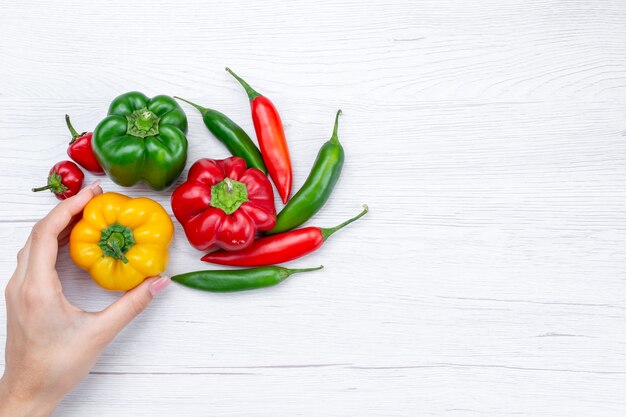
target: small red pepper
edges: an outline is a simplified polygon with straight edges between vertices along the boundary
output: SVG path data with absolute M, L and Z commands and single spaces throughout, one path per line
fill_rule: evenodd
M 257 168 L 247 168 L 245 160 L 239 157 L 231 157 L 223 160 L 200 159 L 193 164 L 189 171 L 188 179 L 173 192 L 171 200 L 174 215 L 182 225 L 190 244 L 200 250 L 207 250 L 216 246 L 228 250 L 241 250 L 253 244 L 256 231 L 268 231 L 274 227 L 276 220 L 276 212 L 272 188 L 268 178 Z
M 257 92 L 245 81 L 238 76 L 230 69 L 226 67 L 226 71 L 230 73 L 243 87 L 248 95 L 250 101 L 253 121 L 262 156 L 270 176 L 275 184 L 283 203 L 287 203 L 292 189 L 292 170 L 289 152 L 281 119 L 276 108 L 270 100 Z
M 90 172 L 99 175 L 104 174 L 104 171 L 96 158 L 92 148 L 92 132 L 84 132 L 79 134 L 73 127 L 70 121 L 69 115 L 65 114 L 66 123 L 72 135 L 72 138 L 66 153 L 77 163 Z
M 368 206 L 364 205 L 364 210 L 356 216 L 332 228 L 306 227 L 262 238 L 254 242 L 249 248 L 236 252 L 228 252 L 221 250 L 210 253 L 202 257 L 203 261 L 217 264 L 233 266 L 245 266 L 250 267 L 277 264 L 297 259 L 314 251 L 321 247 L 325 240 L 338 230 L 357 220 L 368 212 Z
M 31 189 L 35 192 L 46 190 L 50 190 L 59 200 L 63 200 L 77 194 L 81 189 L 84 179 L 84 175 L 80 168 L 73 162 L 65 160 L 57 163 L 50 170 L 46 186 Z

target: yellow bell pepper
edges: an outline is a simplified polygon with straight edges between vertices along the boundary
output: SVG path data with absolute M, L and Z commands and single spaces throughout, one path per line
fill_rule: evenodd
M 137 286 L 147 277 L 158 275 L 166 269 L 168 258 L 168 247 L 174 236 L 174 227 L 170 217 L 161 205 L 149 198 L 132 198 L 116 193 L 110 192 L 94 197 L 85 207 L 82 218 L 73 229 L 70 236 L 70 256 L 79 267 L 88 271 L 95 282 L 105 289 L 116 291 L 127 291 Z

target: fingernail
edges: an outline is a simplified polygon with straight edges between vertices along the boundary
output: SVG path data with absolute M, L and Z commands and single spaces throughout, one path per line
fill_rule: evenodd
M 153 296 L 154 296 L 160 292 L 164 289 L 169 285 L 171 281 L 169 276 L 161 276 L 161 277 L 150 284 L 149 289 L 149 290 Z
M 90 185 L 85 187 L 80 190 L 79 194 L 84 193 L 88 191 L 92 191 L 92 192 L 99 186 L 100 180 L 96 180 L 91 184 Z

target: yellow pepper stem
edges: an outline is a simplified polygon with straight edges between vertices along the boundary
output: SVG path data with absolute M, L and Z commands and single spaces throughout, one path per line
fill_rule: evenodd
M 101 231 L 101 237 L 98 244 L 102 250 L 105 256 L 109 256 L 115 259 L 121 260 L 125 263 L 129 263 L 125 254 L 135 243 L 132 231 L 129 227 L 123 226 L 118 223 L 114 223 Z

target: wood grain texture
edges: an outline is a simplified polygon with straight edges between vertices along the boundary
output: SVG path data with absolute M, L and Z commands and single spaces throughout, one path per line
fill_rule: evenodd
M 0 284 L 5 285 L 15 265 L 15 255 L 35 221 L 55 205 L 52 196 L 30 194 L 29 188 L 42 182 L 52 162 L 65 158 L 67 134 L 62 115 L 69 112 L 78 130 L 91 129 L 102 117 L 111 98 L 128 90 L 179 95 L 225 112 L 251 133 L 253 129 L 244 92 L 222 69 L 228 64 L 270 98 L 281 111 L 294 162 L 295 188 L 302 184 L 320 144 L 329 137 L 336 108 L 344 109 L 340 132 L 347 156 L 343 177 L 331 199 L 312 224 L 331 226 L 358 212 L 361 203 L 368 203 L 372 213 L 332 238 L 322 250 L 292 264 L 300 266 L 326 265 L 322 272 L 297 276 L 277 288 L 239 294 L 211 295 L 172 286 L 108 348 L 88 379 L 60 405 L 57 416 L 400 416 L 623 416 L 626 411 L 626 335 L 623 330 L 626 313 L 626 169 L 626 4 L 614 1 L 352 1 L 207 3 L 202 1 L 0 2 Z M 101 309 L 119 295 L 101 291 L 71 263 L 64 248 L 57 262 L 69 300 L 86 309 Z M 190 159 L 227 156 L 226 149 L 207 133 L 196 111 L 185 106 L 190 122 Z M 178 227 L 169 273 L 205 267 Z M 171 213 L 168 193 L 154 193 L 140 186 L 123 192 L 155 198 Z M 105 190 L 122 190 L 104 179 Z

